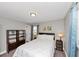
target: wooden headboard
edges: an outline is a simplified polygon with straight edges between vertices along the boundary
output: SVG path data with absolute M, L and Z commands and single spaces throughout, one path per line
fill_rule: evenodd
M 55 33 L 38 33 L 41 35 L 45 34 L 46 35 L 54 35 L 54 41 L 55 39 Z

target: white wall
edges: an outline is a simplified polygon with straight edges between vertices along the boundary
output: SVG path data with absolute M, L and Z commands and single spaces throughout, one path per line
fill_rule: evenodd
M 39 32 L 51 32 L 56 34 L 56 39 L 60 38 L 58 37 L 58 33 L 63 32 L 64 32 L 64 20 L 54 20 L 54 21 L 43 23 L 42 22 L 39 26 Z M 46 31 L 42 30 L 45 29 L 43 28 L 47 26 L 51 26 L 52 27 L 52 31 Z
M 1 42 L 2 36 L 2 28 L 3 30 L 1 23 L 0 26 L 0 44 Z M 1 44 L 0 45 L 0 51 L 1 53 L 1 48 L 2 44 Z
M 6 41 L 6 30 L 10 30 L 13 29 L 11 30 L 15 29 L 20 30 L 24 30 L 26 28 L 26 24 L 21 22 L 9 20 L 0 18 L 0 23 L 2 26 L 3 27 L 2 34 L 0 34 L 1 35 L 2 35 L 1 39 L 0 40 L 0 52 L 6 51 L 7 50 L 6 46 L 7 48 Z
M 31 27 L 32 26 L 28 25 L 26 27 L 26 41 L 31 41 Z
M 67 56 L 68 56 L 68 52 L 69 40 L 69 35 L 70 29 L 71 19 L 71 15 L 70 11 L 69 11 L 65 19 L 65 36 L 64 45 L 64 49 Z

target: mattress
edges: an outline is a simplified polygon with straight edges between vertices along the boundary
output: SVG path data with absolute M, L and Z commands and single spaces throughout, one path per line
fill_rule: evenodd
M 40 36 L 36 39 L 31 41 L 31 42 L 26 43 L 23 45 L 22 45 L 16 49 L 15 53 L 14 53 L 13 57 L 50 57 L 54 56 L 54 52 L 55 44 L 53 38 L 53 36 L 49 36 L 45 35 L 46 36 Z

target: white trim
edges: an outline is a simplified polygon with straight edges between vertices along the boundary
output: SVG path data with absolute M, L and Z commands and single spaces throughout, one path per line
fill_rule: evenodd
M 68 57 L 66 50 L 63 48 L 63 49 L 65 53 L 66 57 Z
M 0 51 L 0 55 L 4 54 L 5 52 L 6 54 L 6 51 L 2 51 L 1 53 Z

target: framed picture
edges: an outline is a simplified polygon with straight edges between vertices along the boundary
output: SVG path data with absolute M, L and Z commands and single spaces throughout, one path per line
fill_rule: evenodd
M 51 26 L 47 26 L 47 30 L 50 31 L 52 30 L 52 27 Z
M 43 30 L 46 31 L 46 27 L 45 26 Z

